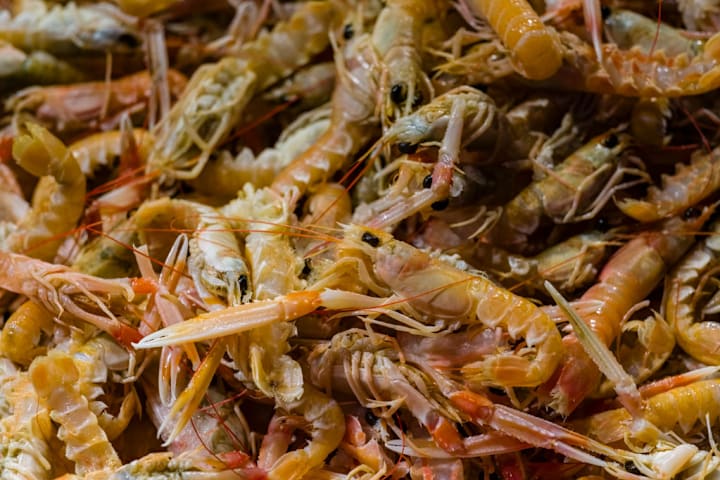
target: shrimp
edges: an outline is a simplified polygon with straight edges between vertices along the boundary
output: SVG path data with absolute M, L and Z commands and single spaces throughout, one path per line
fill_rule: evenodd
M 559 223 L 576 222 L 593 217 L 605 204 L 617 189 L 626 186 L 620 183 L 623 175 L 629 167 L 616 169 L 619 155 L 629 146 L 630 136 L 612 131 L 595 137 L 563 161 L 547 177 L 534 181 L 506 205 L 501 216 L 488 235 L 490 240 L 517 249 L 527 245 L 529 237 L 536 232 L 550 218 Z M 645 174 L 633 168 L 632 173 Z
M 557 32 L 553 29 L 542 24 L 540 19 L 526 0 L 511 0 L 507 1 L 489 0 L 467 0 L 471 8 L 485 17 L 501 38 L 505 46 L 510 52 L 514 67 L 522 75 L 529 79 L 540 80 L 550 77 L 557 72 L 563 62 L 563 53 Z
M 354 153 L 372 137 L 373 127 L 376 123 L 374 99 L 378 90 L 375 72 L 377 61 L 367 36 L 361 35 L 352 40 L 345 48 L 343 55 L 336 55 L 337 78 L 331 102 L 330 128 L 317 140 L 314 145 L 294 160 L 277 175 L 270 187 L 283 196 L 292 190 L 293 194 L 290 202 L 291 208 L 309 188 L 326 181 L 346 164 Z
M 40 304 L 57 318 L 65 313 L 77 319 L 87 322 L 108 333 L 123 345 L 129 346 L 131 342 L 139 340 L 140 336 L 136 328 L 120 320 L 112 310 L 133 316 L 127 309 L 127 303 L 133 299 L 134 294 L 128 279 L 115 279 L 107 280 L 76 272 L 65 266 L 48 263 L 22 255 L 8 252 L 0 251 L 0 288 L 19 294 L 25 295 L 30 299 Z
M 400 199 L 389 196 L 365 207 L 352 220 L 357 223 L 365 223 L 374 228 L 383 228 L 396 224 L 413 214 L 430 208 L 441 209 L 442 202 L 447 201 L 449 196 L 459 194 L 460 184 L 453 182 L 453 171 L 462 147 L 476 140 L 483 141 L 490 137 L 498 128 L 497 108 L 491 98 L 480 91 L 469 87 L 460 87 L 435 98 L 431 103 L 423 106 L 410 115 L 398 119 L 380 140 L 383 144 L 397 143 L 401 152 L 412 152 L 420 142 L 443 139 L 438 155 L 438 160 L 433 169 L 432 174 L 421 182 L 422 189 L 409 192 L 405 197 Z
M 189 271 L 194 280 L 195 286 L 204 302 L 209 306 L 226 304 L 237 305 L 249 297 L 252 289 L 248 266 L 240 253 L 240 248 L 228 222 L 213 208 L 203 204 L 186 200 L 162 198 L 143 203 L 134 216 L 135 223 L 141 232 L 141 237 L 152 239 L 154 228 L 170 227 L 191 232 Z
M 486 356 L 483 360 L 464 365 L 463 376 L 474 381 L 503 386 L 535 386 L 547 380 L 558 363 L 562 354 L 560 335 L 551 319 L 529 301 L 495 285 L 484 277 L 460 270 L 384 233 L 359 227 L 350 227 L 345 236 L 346 240 L 359 247 L 372 259 L 375 274 L 410 306 L 426 319 L 443 324 L 450 330 L 458 329 L 462 325 L 482 324 L 490 328 L 500 328 L 507 332 L 513 340 L 524 339 L 525 348 L 517 351 L 505 350 Z
M 372 32 L 372 43 L 384 65 L 383 79 L 380 84 L 382 117 L 385 122 L 407 115 L 425 98 L 431 98 L 433 89 L 429 79 L 422 68 L 422 60 L 418 46 L 421 45 L 423 24 L 444 16 L 447 4 L 441 0 L 418 3 L 411 0 L 392 0 L 385 4 L 377 19 Z
M 300 414 L 308 424 L 310 438 L 306 446 L 302 449 L 294 450 L 284 454 L 272 465 L 267 474 L 268 480 L 299 480 L 314 468 L 319 467 L 330 453 L 338 447 L 345 433 L 343 412 L 336 401 L 309 385 L 304 385 L 302 397 L 283 406 L 283 409 Z
M 133 219 L 131 218 L 117 224 L 114 228 L 95 238 L 81 248 L 71 265 L 74 270 L 90 275 L 108 279 L 126 276 L 137 276 L 138 272 L 134 262 L 133 251 L 127 246 L 140 244 L 140 237 Z
M 564 32 L 561 36 L 565 53 L 565 64 L 557 75 L 547 80 L 546 84 L 561 88 L 634 97 L 673 97 L 702 94 L 717 88 L 720 83 L 720 68 L 718 64 L 720 40 L 720 34 L 712 37 L 704 43 L 702 50 L 698 55 L 689 58 L 685 53 L 675 56 L 669 56 L 662 50 L 646 54 L 638 49 L 622 50 L 615 44 L 602 44 L 603 57 L 601 63 L 596 59 L 590 47 L 569 32 Z
M 0 332 L 0 352 L 7 358 L 25 367 L 29 365 L 35 357 L 46 354 L 47 348 L 45 340 L 53 335 L 54 327 L 53 320 L 49 312 L 41 306 L 31 301 L 26 301 L 8 319 Z
M 37 358 L 30 366 L 29 373 L 34 388 L 42 404 L 48 409 L 51 419 L 60 425 L 56 436 L 65 443 L 65 456 L 75 463 L 76 474 L 84 475 L 100 471 L 118 469 L 122 463 L 105 433 L 99 425 L 96 415 L 90 410 L 87 399 L 80 391 L 77 384 L 80 373 L 72 357 L 54 349 L 46 356 Z
M 48 480 L 53 477 L 52 453 L 47 440 L 54 434 L 48 410 L 41 405 L 27 373 L 18 371 L 8 359 L 0 359 L 0 393 L 3 407 L 0 422 L 0 470 L 5 478 L 29 478 L 35 480 Z
M 706 289 L 714 283 L 711 276 L 717 271 L 717 263 L 720 258 L 720 222 L 716 221 L 710 225 L 710 235 L 702 240 L 684 257 L 667 278 L 663 301 L 665 314 L 681 348 L 699 361 L 712 365 L 720 364 L 719 336 L 720 326 L 717 321 L 700 321 L 707 313 L 699 308 Z
M 600 273 L 599 281 L 581 296 L 575 305 L 587 305 L 588 312 L 579 314 L 605 345 L 609 345 L 618 335 L 623 317 L 636 304 L 644 299 L 662 279 L 667 268 L 680 259 L 693 243 L 692 233 L 702 226 L 713 209 L 708 207 L 696 217 L 685 219 L 675 217 L 665 222 L 663 230 L 646 232 L 631 240 L 613 255 Z M 600 379 L 600 372 L 582 347 L 575 333 L 564 336 L 565 355 L 557 379 L 552 382 L 550 407 L 567 416 L 597 385 Z
M 328 38 L 326 33 L 337 13 L 334 2 L 306 2 L 288 21 L 279 23 L 273 30 L 242 46 L 237 56 L 223 58 L 219 63 L 203 65 L 194 73 L 183 96 L 156 127 L 156 145 L 150 158 L 150 166 L 178 179 L 193 179 L 200 174 L 214 149 L 227 137 L 255 92 L 262 90 L 309 61 L 312 56 L 320 52 L 327 46 Z
M 87 82 L 65 86 L 31 87 L 20 91 L 11 96 L 6 103 L 6 108 L 13 110 L 17 114 L 24 112 L 30 112 L 41 122 L 45 124 L 52 130 L 59 133 L 66 133 L 84 129 L 110 128 L 118 123 L 123 113 L 133 113 L 144 110 L 151 93 L 153 79 L 148 72 L 144 71 L 107 82 Z M 168 77 L 170 90 L 175 98 L 179 97 L 185 86 L 186 82 L 185 76 L 174 70 L 168 70 Z
M 337 334 L 327 343 L 316 347 L 308 358 L 313 384 L 325 386 L 327 390 L 339 390 L 353 393 L 362 406 L 369 408 L 385 408 L 388 415 L 403 405 L 425 427 L 439 446 L 450 453 L 469 456 L 462 439 L 452 424 L 461 420 L 459 414 L 449 405 L 432 378 L 400 360 L 393 339 L 379 334 L 369 334 L 359 330 L 351 329 Z
M 325 105 L 301 115 L 283 131 L 275 145 L 264 150 L 256 157 L 249 148 L 243 148 L 235 158 L 227 150 L 220 151 L 215 158 L 211 157 L 207 164 L 197 178 L 188 181 L 189 184 L 202 193 L 225 197 L 234 197 L 247 182 L 258 188 L 269 186 L 279 172 L 313 145 L 330 127 L 330 111 Z
M 649 188 L 646 198 L 642 200 L 629 198 L 616 202 L 619 209 L 627 215 L 641 222 L 652 222 L 667 217 L 678 215 L 687 209 L 692 207 L 713 194 L 720 188 L 720 150 L 716 149 L 711 152 L 696 151 L 693 155 L 689 165 L 677 164 L 675 175 L 662 175 L 662 189 L 655 186 Z
M 74 228 L 83 211 L 85 198 L 85 179 L 76 160 L 68 151 L 64 144 L 47 130 L 30 122 L 27 126 L 29 133 L 17 137 L 13 145 L 13 155 L 19 165 L 31 174 L 41 178 L 35 190 L 32 208 L 27 216 L 18 223 L 17 229 L 4 240 L 2 247 L 13 252 L 21 252 L 43 260 L 52 260 L 64 239 L 63 235 Z
M 105 51 L 124 52 L 136 50 L 142 43 L 136 26 L 111 5 L 76 5 L 73 1 L 63 5 L 56 4 L 49 6 L 43 1 L 21 3 L 26 6 L 13 17 L 8 10 L 0 10 L 0 40 L 4 40 L 25 51 L 43 50 L 52 54 L 71 55 L 84 51 L 107 52 Z

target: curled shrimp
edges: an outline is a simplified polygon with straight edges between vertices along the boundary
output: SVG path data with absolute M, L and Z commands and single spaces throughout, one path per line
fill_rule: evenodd
M 83 211 L 85 200 L 85 177 L 82 173 L 76 160 L 68 151 L 64 144 L 47 130 L 30 122 L 27 126 L 29 133 L 16 138 L 13 147 L 13 155 L 20 166 L 32 174 L 41 178 L 35 190 L 32 208 L 27 216 L 19 222 L 15 231 L 4 240 L 4 248 L 16 252 L 26 253 L 33 257 L 45 260 L 52 260 L 64 239 L 63 234 L 74 228 Z
M 609 345 L 617 336 L 624 316 L 633 306 L 644 299 L 662 279 L 666 270 L 674 263 L 693 245 L 692 233 L 702 226 L 713 209 L 707 208 L 696 217 L 682 219 L 675 217 L 665 222 L 664 230 L 646 232 L 630 241 L 613 255 L 602 270 L 597 283 L 588 289 L 579 299 L 577 305 L 587 305 L 587 312 L 579 314 L 605 345 Z M 568 414 L 598 385 L 600 372 L 580 344 L 574 333 L 563 337 L 565 348 L 565 358 L 562 363 L 559 375 L 552 383 L 550 406 L 564 415 Z
M 664 311 L 677 339 L 678 344 L 689 354 L 700 361 L 713 365 L 720 363 L 719 337 L 720 329 L 718 322 L 709 320 L 701 321 L 705 315 L 712 313 L 707 311 L 709 304 L 703 309 L 699 308 L 707 287 L 713 283 L 712 276 L 717 270 L 717 263 L 720 258 L 720 238 L 718 234 L 720 222 L 715 221 L 710 227 L 710 235 L 699 242 L 681 261 L 669 275 L 666 281 L 667 288 L 664 294 Z
M 71 356 L 53 349 L 47 356 L 37 358 L 30 366 L 29 373 L 34 388 L 42 404 L 46 406 L 53 421 L 59 424 L 58 437 L 65 445 L 65 456 L 75 463 L 76 474 L 85 475 L 100 471 L 118 469 L 122 463 L 117 453 L 99 424 L 96 415 L 90 410 L 87 398 L 80 392 L 76 383 L 80 377 L 80 373 Z
M 346 234 L 345 238 L 362 249 L 373 261 L 373 268 L 377 276 L 416 311 L 427 318 L 446 325 L 449 329 L 458 329 L 460 325 L 481 323 L 489 328 L 501 328 L 516 340 L 523 339 L 527 348 L 516 351 L 510 349 L 489 355 L 480 361 L 465 365 L 462 375 L 474 381 L 506 386 L 535 386 L 547 380 L 560 359 L 562 350 L 559 332 L 550 318 L 530 302 L 494 284 L 484 277 L 460 270 L 384 233 L 353 226 Z
M 655 186 L 649 188 L 646 198 L 641 200 L 637 199 L 627 198 L 617 202 L 618 208 L 627 215 L 641 222 L 650 222 L 677 215 L 707 198 L 720 189 L 720 151 L 714 150 L 710 153 L 697 151 L 693 154 L 690 165 L 677 164 L 675 175 L 662 175 L 662 189 Z
M 559 38 L 555 30 L 542 24 L 541 20 L 526 0 L 512 0 L 508 1 L 490 0 L 468 0 L 469 5 L 476 11 L 483 15 L 498 34 L 510 52 L 515 69 L 524 76 L 531 79 L 541 80 L 550 77 L 557 72 L 562 63 L 563 55 Z

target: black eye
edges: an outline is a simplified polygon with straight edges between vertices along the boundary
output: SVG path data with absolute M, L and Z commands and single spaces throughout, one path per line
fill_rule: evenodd
M 133 35 L 128 33 L 123 33 L 116 38 L 117 42 L 126 46 L 131 49 L 137 48 L 140 44 L 139 39 Z
M 307 278 L 308 276 L 311 272 L 311 259 L 307 257 L 304 261 L 304 265 L 300 275 L 301 278 Z
M 605 5 L 601 6 L 601 15 L 603 20 L 605 20 L 611 15 L 612 11 L 613 10 L 609 7 Z
M 399 151 L 404 154 L 411 154 L 416 152 L 418 147 L 416 144 L 413 144 L 409 142 L 401 142 L 397 144 L 398 148 Z
M 616 147 L 620 142 L 618 137 L 616 134 L 612 133 L 605 138 L 602 143 L 605 148 L 612 149 Z
M 346 24 L 343 29 L 343 38 L 347 40 L 351 39 L 354 35 L 354 29 L 352 25 L 353 24 Z
M 696 218 L 700 216 L 701 212 L 700 210 L 694 207 L 688 207 L 683 213 L 683 217 L 686 219 L 691 219 Z
M 596 219 L 595 224 L 595 228 L 600 231 L 602 232 L 607 231 L 610 225 L 606 217 L 600 217 Z
M 399 104 L 405 101 L 407 97 L 407 89 L 404 83 L 399 83 L 393 85 L 390 90 L 390 98 L 394 103 Z
M 424 178 L 422 184 L 423 188 L 430 188 L 432 185 L 432 174 L 431 176 L 430 174 L 425 177 Z
M 361 238 L 362 242 L 366 243 L 373 247 L 377 247 L 379 245 L 380 241 L 378 237 L 373 234 L 369 232 L 364 232 Z
M 238 279 L 238 286 L 242 295 L 244 296 L 247 292 L 248 288 L 248 280 L 246 275 L 241 275 Z
M 448 199 L 444 199 L 433 203 L 432 205 L 431 203 L 431 208 L 436 211 L 441 211 L 447 208 L 449 204 L 449 200 Z

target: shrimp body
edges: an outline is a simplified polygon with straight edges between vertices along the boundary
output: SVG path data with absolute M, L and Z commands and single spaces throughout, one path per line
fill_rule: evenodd
M 113 470 L 119 468 L 122 464 L 114 448 L 98 423 L 97 417 L 89 408 L 87 398 L 81 394 L 76 384 L 80 376 L 77 366 L 69 355 L 53 350 L 48 356 L 40 357 L 34 361 L 29 370 L 30 378 L 41 403 L 46 406 L 53 421 L 59 424 L 58 437 L 65 445 L 65 454 L 68 459 L 75 462 L 76 473 L 82 475 L 105 470 Z
M 314 145 L 330 126 L 329 108 L 321 107 L 299 117 L 285 129 L 274 146 L 266 149 L 256 156 L 252 152 L 249 148 L 244 148 L 234 159 L 228 151 L 221 151 L 216 158 L 209 161 L 198 177 L 187 182 L 200 192 L 219 196 L 234 197 L 247 182 L 258 188 L 269 186 L 273 181 L 276 175 L 294 160 Z
M 627 215 L 641 222 L 651 222 L 679 214 L 715 193 L 720 187 L 720 150 L 716 149 L 709 153 L 699 151 L 694 154 L 689 165 L 678 164 L 674 175 L 662 175 L 662 188 L 649 187 L 646 199 L 641 200 L 629 198 L 617 202 L 618 208 Z
M 720 238 L 717 233 L 720 229 L 720 222 L 714 222 L 711 226 L 711 234 L 698 243 L 675 268 L 667 280 L 667 289 L 664 296 L 664 309 L 667 320 L 673 329 L 679 345 L 694 358 L 709 365 L 720 365 L 720 324 L 715 321 L 699 321 L 706 313 L 699 309 L 703 291 L 703 286 L 709 284 L 707 277 L 715 271 L 720 260 Z
M 238 121 L 245 107 L 255 93 L 269 86 L 309 61 L 312 56 L 322 51 L 328 44 L 327 32 L 336 14 L 333 2 L 310 1 L 306 3 L 286 22 L 279 23 L 270 33 L 263 34 L 257 40 L 244 44 L 237 56 L 225 57 L 217 63 L 202 66 L 193 75 L 184 94 L 156 129 L 156 146 L 149 163 L 174 178 L 185 179 L 196 178 L 204 168 L 212 152 L 227 136 Z
M 16 113 L 31 112 L 40 121 L 49 126 L 51 130 L 60 133 L 117 124 L 120 116 L 124 111 L 133 112 L 140 108 L 142 109 L 150 97 L 153 81 L 150 74 L 145 71 L 107 82 L 87 82 L 64 86 L 32 87 L 19 91 L 8 100 L 7 107 Z M 168 71 L 169 91 L 178 98 L 186 83 L 184 75 L 172 69 Z
M 338 55 L 336 83 L 331 101 L 332 109 L 329 128 L 317 141 L 314 145 L 294 160 L 278 174 L 270 187 L 282 195 L 292 191 L 291 205 L 295 203 L 308 189 L 326 181 L 346 164 L 357 150 L 371 138 L 375 121 L 375 97 L 377 90 L 374 53 L 368 44 L 368 37 L 360 36 L 346 46 L 343 56 Z
M 11 251 L 26 253 L 33 257 L 45 260 L 52 260 L 64 239 L 62 235 L 74 228 L 83 211 L 85 200 L 85 177 L 82 173 L 76 160 L 68 151 L 64 144 L 43 127 L 31 123 L 27 126 L 30 133 L 16 138 L 13 147 L 13 156 L 21 167 L 35 176 L 42 177 L 35 190 L 32 207 L 28 215 L 18 224 L 18 228 L 5 241 L 3 247 Z
M 676 56 L 684 53 L 690 56 L 696 55 L 702 46 L 701 42 L 684 37 L 681 31 L 665 24 L 628 10 L 618 9 L 613 9 L 609 16 L 605 20 L 605 27 L 608 33 L 619 47 L 623 49 L 628 49 L 636 47 L 646 54 L 650 52 L 654 44 L 656 49 L 663 50 L 667 56 Z
M 507 204 L 499 220 L 490 234 L 490 239 L 519 248 L 526 245 L 528 238 L 540 228 L 549 218 L 562 223 L 581 220 L 590 217 L 609 200 L 612 189 L 619 181 L 616 169 L 618 156 L 628 147 L 630 136 L 609 132 L 594 138 L 559 164 L 551 174 L 539 180 L 534 181 Z
M 56 54 L 76 54 L 80 51 L 87 50 L 99 52 L 110 51 L 127 52 L 137 48 L 141 43 L 140 37 L 134 26 L 122 20 L 116 9 L 109 5 L 98 6 L 92 5 L 77 6 L 73 1 L 65 5 L 54 4 L 51 8 L 43 1 L 37 2 L 23 2 L 31 8 L 25 8 L 12 18 L 8 9 L 0 11 L 0 40 L 6 40 L 24 51 L 42 50 Z
M 720 381 L 716 379 L 699 381 L 685 386 L 677 387 L 649 398 L 643 403 L 643 418 L 659 429 L 665 432 L 679 427 L 681 433 L 688 434 L 695 427 L 702 428 L 715 425 L 720 417 Z M 617 442 L 629 435 L 635 438 L 648 442 L 656 441 L 657 431 L 633 430 L 632 425 L 633 420 L 629 412 L 624 408 L 620 408 L 596 414 L 581 422 L 583 429 L 588 431 L 590 435 L 605 443 Z
M 559 38 L 557 32 L 553 29 L 544 25 L 538 16 L 526 0 L 470 0 L 471 7 L 483 15 L 498 34 L 511 54 L 515 68 L 522 75 L 530 79 L 541 80 L 550 77 L 557 72 L 562 63 L 563 55 Z
M 564 43 L 566 66 L 562 68 L 559 74 L 551 79 L 552 84 L 574 89 L 578 89 L 603 94 L 611 94 L 634 97 L 673 97 L 702 94 L 717 88 L 720 83 L 720 35 L 715 35 L 705 42 L 700 53 L 691 57 L 684 53 L 672 57 L 661 50 L 646 54 L 639 49 L 621 50 L 616 44 L 602 44 L 602 62 L 598 62 L 591 47 L 578 40 L 568 33 L 564 33 L 562 37 Z
M 134 294 L 127 279 L 118 279 L 106 280 L 77 272 L 65 266 L 48 263 L 22 255 L 0 251 L 0 288 L 23 295 L 40 304 L 55 316 L 67 313 L 78 319 L 92 324 L 111 335 L 121 344 L 129 346 L 130 342 L 139 340 L 140 336 L 136 329 L 117 318 L 110 309 L 120 312 L 124 312 L 127 302 L 133 299 Z
M 578 301 L 578 305 L 587 304 L 590 310 L 579 314 L 605 345 L 610 345 L 620 332 L 623 317 L 635 304 L 643 300 L 662 279 L 668 267 L 677 261 L 692 246 L 693 240 L 691 233 L 701 227 L 712 209 L 707 209 L 698 217 L 684 221 L 679 218 L 672 218 L 665 223 L 663 231 L 646 232 L 630 241 L 613 255 L 602 270 L 597 283 L 587 290 Z M 573 333 L 562 338 L 566 353 L 561 367 L 559 376 L 552 389 L 550 406 L 566 416 L 596 387 L 601 374 Z
M 48 350 L 45 345 L 39 344 L 43 334 L 50 336 L 53 330 L 53 320 L 48 311 L 39 305 L 31 301 L 26 301 L 8 319 L 0 332 L 0 351 L 2 355 L 19 364 L 27 367 L 36 356 L 42 355 Z
M 0 39 L 0 78 L 10 86 L 59 84 L 79 82 L 85 80 L 85 75 L 69 63 L 59 59 L 52 55 L 42 51 L 37 51 L 27 54 Z
M 226 303 L 233 305 L 241 304 L 243 298 L 249 298 L 251 287 L 248 266 L 240 251 L 238 242 L 227 221 L 222 218 L 217 210 L 203 204 L 186 200 L 166 198 L 145 202 L 135 214 L 134 221 L 140 230 L 147 229 L 146 237 L 152 236 L 153 227 L 170 226 L 191 232 L 189 271 L 195 281 L 195 286 L 203 299 L 209 306 Z

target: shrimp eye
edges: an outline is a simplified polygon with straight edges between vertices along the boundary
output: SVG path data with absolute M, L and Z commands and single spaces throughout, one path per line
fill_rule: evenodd
M 404 154 L 411 154 L 416 152 L 418 147 L 416 144 L 413 144 L 409 142 L 401 142 L 397 144 L 398 148 L 399 151 Z
M 441 211 L 447 208 L 449 204 L 449 200 L 448 199 L 444 199 L 433 203 L 431 204 L 431 208 L 436 211 Z
M 116 41 L 119 43 L 124 45 L 131 49 L 137 48 L 141 44 L 137 37 L 128 33 L 123 33 L 117 37 Z
M 248 280 L 246 275 L 241 275 L 238 279 L 238 286 L 240 290 L 242 296 L 243 296 L 247 293 L 248 287 Z
M 362 242 L 366 243 L 373 247 L 377 247 L 380 243 L 380 239 L 376 236 L 373 234 L 369 232 L 364 232 L 361 238 Z
M 304 265 L 300 275 L 301 278 L 307 278 L 307 277 L 311 272 L 311 259 L 307 257 L 304 261 Z
M 683 213 L 683 217 L 686 219 L 691 219 L 696 218 L 701 214 L 700 210 L 694 207 L 688 207 Z
M 343 31 L 343 38 L 347 40 L 351 39 L 354 35 L 354 30 L 353 25 L 349 23 L 344 26 Z
M 603 140 L 603 146 L 609 149 L 612 149 L 616 147 L 620 142 L 618 136 L 613 133 L 609 135 Z
M 596 219 L 595 224 L 595 228 L 600 231 L 604 232 L 605 230 L 606 232 L 609 227 L 609 222 L 606 217 L 600 217 Z
M 407 97 L 407 86 L 403 83 L 398 83 L 391 86 L 390 92 L 390 98 L 394 103 L 399 104 L 405 101 Z
M 423 188 L 430 188 L 432 185 L 432 174 L 431 176 L 430 174 L 425 177 L 424 178 L 422 184 Z
M 369 425 L 373 426 L 374 425 L 378 422 L 379 418 L 373 413 L 371 409 L 367 409 L 365 413 L 365 419 L 368 424 Z
M 601 16 L 603 20 L 605 20 L 611 15 L 612 11 L 613 10 L 609 7 L 605 5 L 601 6 Z

